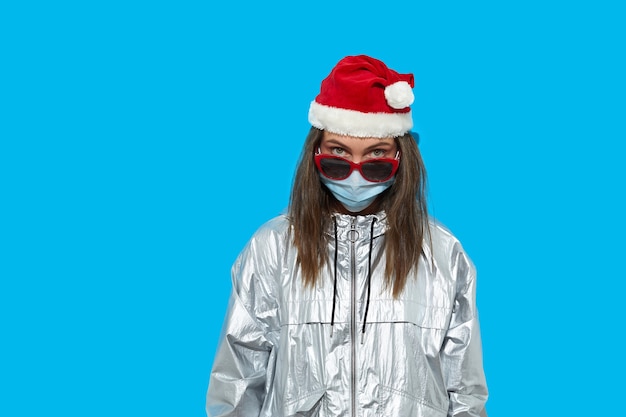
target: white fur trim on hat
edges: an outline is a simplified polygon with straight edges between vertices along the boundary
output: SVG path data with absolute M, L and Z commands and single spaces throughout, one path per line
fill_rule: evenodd
M 388 104 L 395 109 L 401 109 L 405 108 L 409 106 L 413 103 L 414 99 L 414 95 L 411 86 L 405 81 L 400 81 L 389 85 L 385 87 L 384 94 Z
M 413 126 L 412 115 L 411 111 L 404 113 L 364 113 L 357 111 L 339 108 L 323 105 L 313 100 L 310 106 L 308 117 L 310 124 L 317 128 L 339 134 L 358 137 L 373 137 L 380 138 L 401 136 L 408 132 Z

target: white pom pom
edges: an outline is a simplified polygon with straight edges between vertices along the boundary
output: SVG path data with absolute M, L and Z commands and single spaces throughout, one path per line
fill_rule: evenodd
M 385 88 L 384 93 L 386 99 L 388 104 L 393 108 L 398 109 L 402 109 L 411 105 L 414 101 L 414 97 L 412 89 L 408 83 L 404 81 L 400 81 L 390 85 Z

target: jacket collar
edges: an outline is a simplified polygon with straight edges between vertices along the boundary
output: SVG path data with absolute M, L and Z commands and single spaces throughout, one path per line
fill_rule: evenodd
M 340 239 L 344 239 L 348 237 L 348 232 L 355 230 L 358 232 L 359 240 L 364 238 L 369 239 L 372 225 L 374 221 L 374 228 L 373 237 L 375 238 L 385 233 L 388 225 L 386 213 L 383 211 L 379 211 L 378 213 L 365 215 L 353 215 L 338 213 L 333 214 L 334 220 L 330 222 L 329 228 L 327 229 L 327 233 L 334 236 L 334 221 L 337 221 L 337 230 Z

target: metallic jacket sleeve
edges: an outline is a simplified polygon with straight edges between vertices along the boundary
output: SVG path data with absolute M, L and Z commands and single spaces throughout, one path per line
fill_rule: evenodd
M 443 374 L 450 400 L 450 404 L 448 412 L 448 417 L 475 417 L 484 416 L 484 408 L 488 395 L 482 360 L 482 350 L 476 301 L 476 269 L 457 242 L 451 254 L 451 265 L 456 276 L 457 289 L 452 316 L 441 353 L 443 368 Z
M 239 256 L 232 268 L 233 289 L 212 370 L 207 394 L 206 409 L 208 417 L 259 416 L 265 400 L 268 375 L 271 376 L 273 357 L 272 324 L 276 317 L 275 303 L 271 301 L 272 290 L 268 287 L 276 266 L 275 257 L 276 251 L 268 249 L 267 236 L 263 237 L 255 235 Z

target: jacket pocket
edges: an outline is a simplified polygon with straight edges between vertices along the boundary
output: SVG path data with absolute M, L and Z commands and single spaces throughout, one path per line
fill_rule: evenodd
M 370 302 L 370 312 L 368 316 L 368 322 L 393 323 L 410 323 L 422 328 L 431 329 L 447 329 L 450 319 L 452 310 L 448 307 L 441 307 L 430 305 L 426 305 L 416 301 L 408 299 L 401 299 L 397 300 L 391 299 L 377 299 Z
M 321 408 L 324 397 L 324 390 L 318 390 L 301 397 L 293 401 L 286 403 L 284 407 L 284 413 L 285 417 L 314 417 L 318 416 Z
M 381 411 L 382 416 L 412 416 L 435 417 L 447 417 L 447 410 L 440 409 L 426 403 L 422 399 L 414 397 L 406 393 L 406 392 L 383 386 L 381 389 Z
M 443 377 L 440 353 L 451 313 L 450 309 L 430 306 L 404 300 L 393 302 L 379 303 L 375 307 L 371 326 L 366 332 L 364 348 L 361 352 L 364 363 L 370 363 L 376 372 L 368 374 L 366 385 L 380 387 L 379 397 L 384 416 L 411 416 L 415 415 L 432 416 L 446 416 L 449 400 Z
M 279 349 L 281 353 L 276 365 L 275 386 L 278 395 L 282 400 L 285 416 L 317 416 L 317 401 L 323 397 L 326 389 L 325 376 L 325 362 L 328 339 L 328 333 L 324 331 L 324 325 L 320 323 L 302 323 L 282 326 Z

